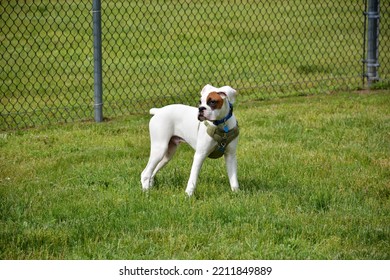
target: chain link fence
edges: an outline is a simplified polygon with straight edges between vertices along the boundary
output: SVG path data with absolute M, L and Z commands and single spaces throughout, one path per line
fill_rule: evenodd
M 201 87 L 209 82 L 217 86 L 230 85 L 239 90 L 241 100 L 265 99 L 277 96 L 312 94 L 342 89 L 358 89 L 364 86 L 366 47 L 366 0 L 324 1 L 310 0 L 239 0 L 235 1 L 183 0 L 154 0 L 148 1 L 114 0 L 108 1 L 102 0 L 102 52 L 103 100 L 104 116 L 108 118 L 131 113 L 146 113 L 150 107 L 174 103 L 196 104 Z M 92 16 L 92 0 L 0 0 L 0 68 L 0 130 L 22 128 L 41 124 L 66 122 L 93 118 L 94 94 L 94 70 Z M 390 81 L 390 40 L 389 17 L 390 1 L 381 1 L 380 12 L 379 57 L 379 77 L 383 84 Z
M 91 13 L 91 4 L 87 1 L 66 1 L 38 0 L 30 1 L 0 0 L 0 45 L 0 96 L 0 130 L 11 128 L 20 128 L 40 124 L 72 121 L 91 117 L 91 94 L 93 96 L 93 55 Z

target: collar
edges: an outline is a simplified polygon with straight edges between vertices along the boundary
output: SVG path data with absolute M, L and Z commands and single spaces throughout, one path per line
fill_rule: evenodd
M 233 113 L 233 106 L 229 101 L 229 106 L 230 108 L 229 112 L 223 119 L 219 120 L 217 120 L 213 121 L 213 124 L 217 126 L 221 124 L 226 122 L 226 121 L 232 117 Z

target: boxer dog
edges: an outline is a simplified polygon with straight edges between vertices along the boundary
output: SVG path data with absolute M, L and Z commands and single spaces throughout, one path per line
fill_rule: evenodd
M 231 189 L 234 191 L 238 190 L 236 149 L 238 142 L 238 124 L 233 112 L 233 104 L 235 100 L 236 90 L 228 86 L 217 88 L 207 84 L 202 90 L 198 108 L 185 105 L 177 104 L 170 105 L 160 108 L 152 108 L 149 114 L 154 115 L 151 119 L 149 125 L 151 145 L 149 160 L 146 167 L 141 174 L 141 179 L 142 187 L 144 191 L 148 190 L 153 184 L 154 178 L 158 171 L 166 165 L 173 156 L 179 144 L 183 142 L 188 143 L 195 151 L 195 153 L 188 183 L 185 191 L 188 196 L 192 196 L 195 190 L 199 173 L 203 163 L 206 157 L 217 158 L 223 155 L 225 159 Z

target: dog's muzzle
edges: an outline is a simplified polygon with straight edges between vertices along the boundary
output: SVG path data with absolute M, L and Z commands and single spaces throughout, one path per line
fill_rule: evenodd
M 204 107 L 199 107 L 198 118 L 199 121 L 205 121 L 206 119 L 204 115 L 204 111 L 207 109 Z

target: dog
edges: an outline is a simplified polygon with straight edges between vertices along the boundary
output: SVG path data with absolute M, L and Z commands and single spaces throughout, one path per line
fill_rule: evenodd
M 231 189 L 236 192 L 239 188 L 237 173 L 237 163 L 236 150 L 238 142 L 238 133 L 239 135 L 238 123 L 233 113 L 233 106 L 236 96 L 236 90 L 229 86 L 225 86 L 218 88 L 208 84 L 201 91 L 201 96 L 198 108 L 180 104 L 174 104 L 159 108 L 152 108 L 149 113 L 153 116 L 149 123 L 150 139 L 151 143 L 149 160 L 145 168 L 141 174 L 141 179 L 142 189 L 145 191 L 152 187 L 155 175 L 168 163 L 173 156 L 179 144 L 183 142 L 188 143 L 195 151 L 190 175 L 185 192 L 188 196 L 192 196 L 195 190 L 200 170 L 204 161 L 207 157 L 214 158 L 224 156 Z

